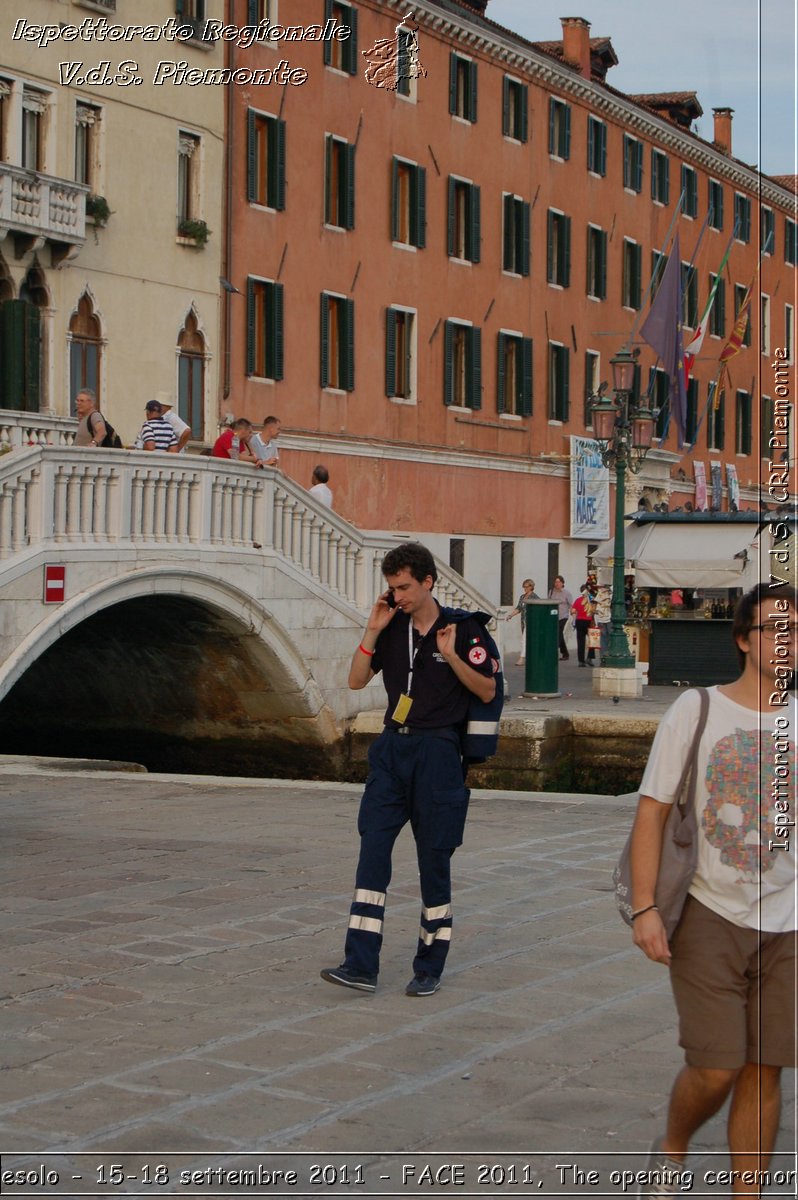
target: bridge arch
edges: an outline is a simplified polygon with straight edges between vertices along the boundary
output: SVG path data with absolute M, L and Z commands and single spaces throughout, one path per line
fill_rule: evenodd
M 234 774 L 291 776 L 300 758 L 304 770 L 328 777 L 340 750 L 341 730 L 293 639 L 263 604 L 223 579 L 184 569 L 156 567 L 140 569 L 98 584 L 46 616 L 16 650 L 6 672 L 0 747 L 6 752 L 67 754 L 141 761 L 152 770 L 220 772 L 220 760 Z

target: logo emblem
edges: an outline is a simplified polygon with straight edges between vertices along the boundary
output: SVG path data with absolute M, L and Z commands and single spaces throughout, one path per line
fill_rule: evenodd
M 482 665 L 486 660 L 488 656 L 486 650 L 481 646 L 473 646 L 468 654 L 468 660 L 472 665 L 477 666 Z

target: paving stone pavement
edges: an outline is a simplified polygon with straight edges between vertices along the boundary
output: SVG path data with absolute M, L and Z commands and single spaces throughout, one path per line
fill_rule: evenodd
M 3 1058 L 0 1093 L 0 1138 L 6 1163 L 56 1156 L 73 1166 L 80 1151 L 108 1164 L 121 1154 L 185 1154 L 184 1162 L 240 1164 L 246 1151 L 302 1166 L 339 1154 L 368 1163 L 368 1185 L 257 1191 L 245 1194 L 414 1194 L 414 1181 L 396 1184 L 396 1155 L 419 1171 L 436 1153 L 497 1168 L 486 1189 L 449 1188 L 460 1195 L 623 1195 L 608 1183 L 610 1168 L 639 1167 L 662 1122 L 668 1088 L 680 1062 L 667 974 L 636 951 L 614 908 L 608 877 L 633 815 L 630 798 L 474 792 L 464 845 L 453 858 L 455 934 L 443 987 L 430 999 L 405 998 L 419 921 L 417 874 L 409 830 L 397 843 L 379 987 L 368 997 L 323 983 L 318 970 L 340 961 L 354 869 L 357 786 L 53 770 L 20 761 L 0 765 L 4 868 L 0 888 Z M 795 1077 L 788 1076 L 779 1150 L 795 1159 Z M 708 1153 L 724 1144 L 720 1116 L 702 1131 L 691 1164 L 727 1165 Z M 131 1181 L 105 1191 L 4 1189 L 4 1194 L 143 1194 Z M 500 1175 L 515 1154 L 526 1161 L 529 1188 Z M 561 1164 L 601 1171 L 599 1183 L 585 1184 Z M 380 1180 L 376 1165 L 391 1162 L 391 1180 Z

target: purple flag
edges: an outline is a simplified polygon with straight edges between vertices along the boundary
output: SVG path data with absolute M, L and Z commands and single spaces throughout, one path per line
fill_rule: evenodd
M 657 353 L 670 380 L 669 394 L 670 410 L 677 427 L 679 448 L 683 447 L 686 424 L 687 404 L 684 374 L 684 356 L 682 326 L 682 299 L 680 245 L 677 232 L 659 287 L 647 317 L 640 330 L 641 335 Z

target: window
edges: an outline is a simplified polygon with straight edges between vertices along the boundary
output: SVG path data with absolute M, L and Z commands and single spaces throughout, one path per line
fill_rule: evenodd
M 624 187 L 638 193 L 642 191 L 643 165 L 643 144 L 637 139 L 625 133 L 624 140 L 623 179 Z
M 747 295 L 747 287 L 736 283 L 734 288 L 735 306 L 735 324 Z M 750 307 L 749 312 L 746 318 L 742 339 L 742 345 L 748 347 L 751 345 L 751 330 Z M 764 305 L 761 314 L 764 320 Z M 764 336 L 764 323 L 761 330 Z
M 587 293 L 590 297 L 602 300 L 606 298 L 607 254 L 607 232 L 594 226 L 588 226 L 587 237 Z
M 397 27 L 397 33 L 398 51 L 396 77 L 396 90 L 398 94 L 415 100 L 416 95 L 418 51 L 414 33 L 409 29 Z
M 278 118 L 249 109 L 247 113 L 247 198 L 249 202 L 278 210 L 285 209 L 286 123 Z
M 723 228 L 723 186 L 717 181 L 713 180 L 709 180 L 708 187 L 708 191 L 709 227 L 720 230 Z
M 196 314 L 192 311 L 188 315 L 178 340 L 178 414 L 191 428 L 191 438 L 199 440 L 204 439 L 204 410 L 205 366 L 206 350 L 204 337 L 199 329 Z
M 521 276 L 528 276 L 530 272 L 530 221 L 531 205 L 514 195 L 505 195 L 503 199 L 503 216 L 504 220 L 503 239 L 503 270 Z
M 480 188 L 473 184 L 450 176 L 448 183 L 448 218 L 447 241 L 448 253 L 451 258 L 476 263 L 480 262 Z
M 737 240 L 746 243 L 750 243 L 751 227 L 751 202 L 749 198 L 739 193 L 735 193 L 734 202 L 734 218 L 735 226 L 737 231 L 736 236 Z
M 668 374 L 660 368 L 650 368 L 648 392 L 652 409 L 657 413 L 655 432 L 654 436 L 661 441 L 667 440 L 670 418 L 669 391 L 670 383 Z
M 416 314 L 410 310 L 389 307 L 386 311 L 386 395 L 390 398 L 412 401 L 416 400 Z
M 790 364 L 794 364 L 794 309 L 792 305 L 785 304 L 785 326 L 784 347 L 786 356 L 785 363 Z
M 282 381 L 284 375 L 284 300 L 282 284 L 248 277 L 247 284 L 247 317 L 246 368 L 248 376 Z
M 639 310 L 641 306 L 642 266 L 642 247 L 636 243 L 624 238 L 623 247 L 622 293 L 622 303 L 624 307 Z
M 760 323 L 761 353 L 769 356 L 771 352 L 770 345 L 771 338 L 770 337 L 770 297 L 765 294 L 760 294 Z M 751 323 L 749 315 L 744 342 L 745 346 L 750 346 L 751 342 Z
M 355 377 L 354 342 L 354 301 L 344 297 L 321 293 L 321 341 L 320 374 L 321 387 L 353 392 Z
M 206 21 L 206 0 L 175 0 L 175 9 L 180 26 L 191 26 L 193 30 L 193 38 L 202 39 Z M 105 0 L 99 1 L 105 8 Z
M 797 236 L 798 226 L 794 220 L 785 217 L 785 262 L 789 265 L 795 266 L 798 262 L 798 238 Z
M 725 335 L 726 320 L 725 315 L 725 281 L 720 278 L 710 314 L 709 321 L 709 332 L 711 336 L 721 337 Z M 710 273 L 709 281 L 711 293 L 717 277 Z
M 698 279 L 696 269 L 689 264 L 681 262 L 681 281 L 683 301 L 682 306 L 682 324 L 688 328 L 695 329 L 698 323 Z
M 323 43 L 324 49 L 324 62 L 327 66 L 353 76 L 357 74 L 358 67 L 357 36 L 357 10 L 351 5 L 340 0 L 325 0 L 325 22 L 333 21 L 338 30 L 348 29 L 348 36 L 341 39 L 337 37 L 325 38 Z
M 277 22 L 278 18 L 278 0 L 247 0 L 247 24 L 250 26 L 256 26 L 262 22 L 273 24 Z
M 46 110 L 46 98 L 44 93 L 27 87 L 23 89 L 22 110 L 22 132 L 21 167 L 35 171 L 44 171 L 44 122 Z
M 651 157 L 651 196 L 654 201 L 665 205 L 669 204 L 669 157 L 662 152 L 652 148 Z
M 551 96 L 550 101 L 549 124 L 549 154 L 563 160 L 568 160 L 570 156 L 570 120 L 571 116 L 570 105 Z
M 450 56 L 450 77 L 449 110 L 451 114 L 474 124 L 477 119 L 477 62 L 452 52 Z
M 590 172 L 603 177 L 606 173 L 607 126 L 604 122 L 589 115 L 587 131 L 587 168 Z
M 0 361 L 0 393 L 4 409 L 31 412 L 39 412 L 41 393 L 41 355 L 42 341 L 41 316 L 39 307 L 27 298 L 7 299 L 0 307 L 0 345 L 4 349 Z
M 465 540 L 462 538 L 451 538 L 449 541 L 449 565 L 452 570 L 463 576 L 464 574 L 464 552 Z
M 687 384 L 686 393 L 686 413 L 685 442 L 691 446 L 695 444 L 697 434 L 698 406 L 698 381 L 694 378 L 690 378 Z
M 650 298 L 653 300 L 660 284 L 669 257 L 655 250 L 651 252 L 651 277 Z
M 531 339 L 515 334 L 499 332 L 497 344 L 497 412 L 511 414 L 522 417 L 531 415 L 533 395 L 533 344 Z
M 474 410 L 481 409 L 481 329 L 452 320 L 446 320 L 444 331 L 444 402 L 446 406 L 462 407 Z
M 355 146 L 329 133 L 326 137 L 325 184 L 325 223 L 330 226 L 351 230 L 355 224 Z
M 75 125 L 75 153 L 74 176 L 76 182 L 89 186 L 92 193 L 97 193 L 99 189 L 97 179 L 99 152 L 98 144 L 101 126 L 101 111 L 98 107 L 78 102 L 76 106 Z
M 549 210 L 547 221 L 547 279 L 549 283 L 562 287 L 568 287 L 570 283 L 570 241 L 571 219 L 560 212 Z
M 500 605 L 505 606 L 510 606 L 514 604 L 514 553 L 515 547 L 513 541 L 501 541 L 500 548 Z
M 775 218 L 773 210 L 763 206 L 760 210 L 760 249 L 763 254 L 773 255 L 775 247 Z
M 735 453 L 743 455 L 750 455 L 752 448 L 752 398 L 750 393 L 738 389 L 736 394 Z
M 425 247 L 426 219 L 426 169 L 415 164 L 394 157 L 392 161 L 392 189 L 391 234 L 392 241 L 420 248 Z
M 96 396 L 100 397 L 102 340 L 100 322 L 94 311 L 90 296 L 85 291 L 79 300 L 77 308 L 71 316 L 69 327 L 69 361 L 71 410 L 74 416 L 74 401 L 80 391 L 87 388 L 93 390 Z
M 697 216 L 698 204 L 697 192 L 698 188 L 696 170 L 683 163 L 681 171 L 682 213 L 686 216 L 693 218 Z
M 711 395 L 714 385 L 709 384 L 710 396 L 708 403 L 707 418 L 707 447 L 711 450 L 723 450 L 725 438 L 725 391 L 718 394 L 716 390 L 714 396 Z
M 180 130 L 178 141 L 178 207 L 177 216 L 179 233 L 181 224 L 199 219 L 201 215 L 200 208 L 200 192 L 201 140 L 199 136 Z
M 503 95 L 502 128 L 503 135 L 523 143 L 528 140 L 528 87 L 520 82 L 505 75 L 503 83 Z
M 774 420 L 775 412 L 772 398 L 762 395 L 760 411 L 761 422 L 760 429 L 760 457 L 767 459 L 771 457 L 773 449 L 769 444 L 770 440 L 774 435 Z
M 592 429 L 593 422 L 592 405 L 596 398 L 600 382 L 600 354 L 588 349 L 585 353 L 585 381 L 583 422 L 586 430 Z
M 566 423 L 569 418 L 569 349 L 562 344 L 550 342 L 549 347 L 548 413 L 550 420 Z
M 0 77 L 0 161 L 9 161 L 8 134 L 10 101 L 12 86 L 9 80 Z

